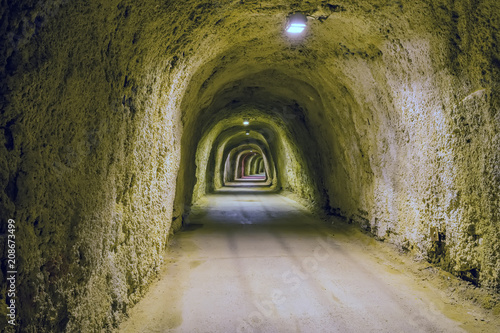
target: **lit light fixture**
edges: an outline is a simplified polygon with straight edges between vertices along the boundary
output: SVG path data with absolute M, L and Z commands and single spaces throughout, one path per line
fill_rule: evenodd
M 249 131 L 246 131 L 246 135 L 249 135 Z
M 303 32 L 305 30 L 307 22 L 307 18 L 304 14 L 300 13 L 296 13 L 288 17 L 288 22 L 286 28 L 286 32 L 292 34 L 299 34 Z
M 243 121 L 243 125 L 247 126 L 248 124 L 249 126 L 249 120 L 248 119 L 244 119 Z

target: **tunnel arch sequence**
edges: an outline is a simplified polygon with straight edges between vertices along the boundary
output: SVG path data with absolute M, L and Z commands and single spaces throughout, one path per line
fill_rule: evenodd
M 293 164 L 299 161 L 305 161 L 304 151 L 294 150 L 297 145 L 290 132 L 294 126 L 303 129 L 303 125 L 298 121 L 294 123 L 282 115 L 277 108 L 260 110 L 254 105 L 239 105 L 235 108 L 231 104 L 227 109 L 223 110 L 205 131 L 197 148 L 196 159 L 196 176 L 197 182 L 194 189 L 193 200 L 222 187 L 236 180 L 260 181 L 273 189 L 291 189 L 290 170 L 294 169 Z M 249 175 L 263 173 L 261 176 L 247 178 Z M 315 191 L 310 187 L 314 184 L 307 184 L 310 191 Z M 248 121 L 247 125 L 242 124 L 244 120 Z

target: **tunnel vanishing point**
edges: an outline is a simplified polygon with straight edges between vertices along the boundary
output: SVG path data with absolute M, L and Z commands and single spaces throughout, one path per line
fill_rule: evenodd
M 496 0 L 344 0 L 336 1 L 132 0 L 59 1 L 3 0 L 1 9 L 0 192 L 2 271 L 1 276 L 2 321 L 7 315 L 9 220 L 15 221 L 17 329 L 24 332 L 107 331 L 120 324 L 127 312 L 142 296 L 161 268 L 170 237 L 184 225 L 193 203 L 230 182 L 261 177 L 270 188 L 291 193 L 314 212 L 340 218 L 387 242 L 416 255 L 482 288 L 500 290 L 500 3 Z M 290 35 L 285 28 L 293 13 L 304 13 L 307 22 L 304 32 Z

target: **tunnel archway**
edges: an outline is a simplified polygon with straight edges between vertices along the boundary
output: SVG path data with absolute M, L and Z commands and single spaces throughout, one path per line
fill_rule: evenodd
M 216 160 L 216 164 L 215 173 L 224 173 L 224 177 L 219 177 L 225 181 L 223 182 L 234 181 L 235 177 L 234 170 L 237 170 L 237 159 L 239 158 L 238 153 L 245 148 L 254 149 L 265 157 L 267 174 L 269 175 L 270 184 L 274 187 L 279 186 L 275 161 L 277 157 L 276 154 L 271 152 L 268 140 L 258 131 L 246 130 L 227 138 L 221 144 L 221 155 Z M 222 183 L 218 183 L 215 187 L 217 189 L 221 187 Z M 249 131 L 250 135 L 246 135 L 247 131 Z M 224 162 L 224 168 L 222 165 Z
M 193 200 L 195 201 L 208 192 L 221 188 L 232 176 L 236 166 L 231 166 L 230 177 L 224 179 L 224 164 L 231 152 L 243 142 L 256 145 L 252 148 L 262 150 L 261 154 L 266 157 L 264 163 L 270 184 L 274 188 L 282 188 L 286 190 L 301 193 L 310 197 L 317 191 L 315 183 L 307 180 L 313 178 L 306 173 L 308 164 L 312 169 L 311 159 L 307 160 L 304 155 L 305 151 L 298 149 L 293 133 L 297 131 L 304 134 L 302 139 L 304 143 L 312 141 L 298 115 L 303 111 L 298 109 L 290 112 L 296 112 L 292 119 L 289 114 L 284 114 L 282 109 L 266 107 L 260 110 L 251 104 L 229 104 L 225 110 L 219 108 L 212 121 L 212 127 L 205 129 L 204 135 L 200 139 L 196 154 L 196 177 L 197 181 L 194 187 Z M 244 119 L 249 119 L 250 124 L 246 126 L 242 124 Z M 298 170 L 293 166 L 302 165 L 307 167 Z M 207 123 L 204 118 L 200 123 Z M 314 152 L 314 148 L 309 150 Z
M 261 152 L 257 153 L 252 149 L 241 151 L 236 158 L 236 165 L 238 170 L 236 179 L 240 179 L 249 178 L 256 173 L 252 172 L 254 160 L 257 154 L 261 156 Z

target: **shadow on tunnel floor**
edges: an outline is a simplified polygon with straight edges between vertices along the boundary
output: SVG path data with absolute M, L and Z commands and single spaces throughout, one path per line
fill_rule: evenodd
M 254 211 L 249 210 L 250 206 L 245 209 L 241 210 L 228 207 L 214 207 L 189 217 L 188 221 L 181 228 L 181 232 L 196 232 L 196 234 L 205 234 L 205 233 L 222 235 L 242 232 L 248 237 L 257 236 L 287 234 L 291 234 L 300 235 L 301 238 L 307 237 L 327 229 L 329 226 L 322 223 L 313 216 L 300 211 L 288 210 L 284 206 L 278 209 L 267 211 L 266 210 Z
M 256 186 L 267 187 L 271 186 L 269 181 L 265 181 L 245 180 L 237 180 L 239 181 L 230 182 L 226 182 L 224 186 L 225 187 L 254 187 Z
M 252 194 L 259 195 L 274 194 L 278 194 L 282 191 L 279 189 L 273 189 L 269 187 L 265 186 L 257 186 L 226 186 L 211 193 L 211 194 L 230 195 L 247 195 Z

